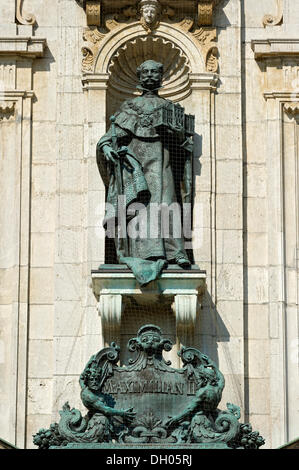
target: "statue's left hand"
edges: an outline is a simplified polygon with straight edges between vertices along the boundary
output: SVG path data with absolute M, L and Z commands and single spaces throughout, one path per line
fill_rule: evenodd
M 182 148 L 188 152 L 191 153 L 193 152 L 194 144 L 191 138 L 189 137 L 181 144 L 181 148 Z

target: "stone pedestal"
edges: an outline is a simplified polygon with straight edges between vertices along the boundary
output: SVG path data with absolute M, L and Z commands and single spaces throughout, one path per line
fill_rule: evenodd
M 99 270 L 92 271 L 92 281 L 93 291 L 98 301 L 98 310 L 101 317 L 104 342 L 109 344 L 111 340 L 119 340 L 122 315 L 125 305 L 133 301 L 139 305 L 153 308 L 169 303 L 176 317 L 176 333 L 178 339 L 184 335 L 193 336 L 195 323 L 201 302 L 201 298 L 205 291 L 206 285 L 206 272 L 199 269 L 195 266 L 187 270 L 182 269 L 175 265 L 164 270 L 159 279 L 141 287 L 132 272 L 125 265 L 102 265 Z

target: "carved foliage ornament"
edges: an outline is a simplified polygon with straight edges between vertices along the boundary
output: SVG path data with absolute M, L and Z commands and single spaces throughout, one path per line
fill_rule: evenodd
M 4 120 L 8 120 L 15 115 L 15 102 L 13 101 L 0 101 L 0 122 Z
M 172 368 L 170 361 L 166 361 L 163 356 L 163 351 L 170 351 L 173 345 L 168 339 L 163 337 L 161 329 L 154 325 L 145 325 L 139 329 L 136 337 L 131 339 L 128 344 L 128 350 L 135 355 L 126 366 L 117 366 L 120 348 L 114 343 L 91 357 L 80 377 L 81 399 L 88 412 L 83 418 L 79 410 L 70 408 L 68 401 L 60 412 L 60 421 L 51 425 L 49 429 L 42 429 L 32 437 L 34 444 L 45 449 L 65 446 L 72 448 L 79 443 L 83 448 L 85 444 L 113 443 L 128 445 L 141 444 L 169 444 L 188 447 L 199 445 L 207 448 L 211 445 L 219 444 L 223 448 L 236 448 L 257 449 L 264 444 L 264 439 L 247 424 L 239 424 L 240 408 L 229 403 L 225 412 L 218 409 L 224 386 L 224 377 L 212 360 L 197 349 L 183 347 L 179 353 L 183 365 L 181 369 Z
M 195 29 L 192 34 L 198 42 L 200 46 L 202 53 L 205 58 L 206 68 L 207 71 L 213 73 L 217 73 L 218 69 L 218 49 L 216 43 L 216 28 L 210 27 L 201 27 Z
M 298 116 L 299 114 L 299 101 L 297 102 L 289 102 L 284 104 L 284 108 L 287 113 L 292 116 Z
M 198 44 L 201 50 L 206 66 L 206 71 L 213 73 L 218 73 L 218 50 L 216 42 L 216 28 L 209 26 L 198 26 L 193 18 L 189 16 L 183 16 L 170 7 L 162 9 L 158 0 L 142 0 L 139 3 L 139 12 L 144 14 L 140 19 L 142 25 L 147 33 L 149 34 L 158 27 L 161 21 L 168 23 L 190 35 Z M 102 22 L 104 26 L 100 28 L 95 26 L 91 26 L 84 31 L 83 38 L 87 43 L 82 49 L 83 56 L 82 65 L 83 72 L 88 73 L 93 73 L 96 58 L 100 51 L 101 41 L 111 32 L 117 28 L 125 27 L 130 23 L 134 23 L 138 17 L 138 12 L 134 7 L 130 6 L 122 9 L 116 14 L 103 15 Z

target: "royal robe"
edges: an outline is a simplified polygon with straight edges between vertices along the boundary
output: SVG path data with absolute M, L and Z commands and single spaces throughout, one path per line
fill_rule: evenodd
M 119 111 L 115 113 L 115 123 L 99 141 L 97 147 L 97 162 L 100 173 L 107 188 L 107 207 L 103 226 L 108 226 L 109 222 L 113 221 L 117 222 L 119 211 L 118 195 L 124 195 L 126 200 L 126 209 L 133 203 L 142 203 L 145 207 L 143 214 L 147 227 L 147 233 L 145 238 L 143 233 L 136 238 L 127 237 L 121 240 L 116 237 L 116 250 L 119 261 L 128 265 L 142 284 L 156 278 L 163 267 L 169 262 L 174 264 L 178 258 L 188 259 L 184 246 L 184 238 L 182 228 L 182 202 L 191 202 L 191 187 L 192 183 L 191 168 L 192 160 L 190 146 L 190 142 L 182 132 L 171 130 L 165 127 L 157 129 L 155 125 L 161 108 L 170 102 L 151 92 L 147 92 L 141 96 L 124 102 Z M 113 146 L 113 132 L 117 137 L 117 147 L 126 146 L 128 150 L 126 157 L 117 169 L 113 164 L 107 164 L 102 150 L 105 145 Z M 170 211 L 171 215 L 165 225 L 165 215 L 156 217 L 156 212 L 150 210 L 150 204 L 171 206 L 175 202 L 180 211 Z M 127 215 L 128 228 L 135 221 Z M 143 215 L 141 210 L 139 217 Z

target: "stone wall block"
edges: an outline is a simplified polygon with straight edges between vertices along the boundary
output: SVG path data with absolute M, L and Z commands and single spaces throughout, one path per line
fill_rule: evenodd
M 246 236 L 247 248 L 247 262 L 248 266 L 267 266 L 269 258 L 267 249 L 268 245 L 268 233 L 261 233 L 247 232 Z
M 243 234 L 241 230 L 217 230 L 216 241 L 217 261 L 221 264 L 230 264 L 234 263 L 239 264 L 243 264 L 242 248 L 243 238 Z
M 39 340 L 31 340 L 29 343 L 29 360 L 28 377 L 34 379 L 52 379 L 53 374 L 54 370 L 53 368 L 54 364 L 53 347 L 53 340 L 37 339 Z
M 83 195 L 79 193 L 63 193 L 59 195 L 58 205 L 58 212 L 57 216 L 60 227 L 71 228 L 75 228 L 82 227 L 83 217 L 83 204 L 82 206 L 83 199 Z
M 55 262 L 60 263 L 64 263 L 71 264 L 80 262 L 82 258 L 83 242 L 83 236 L 81 228 L 68 228 L 64 227 L 56 231 L 56 251 Z
M 248 292 L 247 291 L 248 298 L 248 302 L 255 304 L 261 303 L 265 303 L 269 301 L 268 287 L 269 283 L 269 276 L 268 269 L 264 267 L 248 267 L 247 274 L 247 278 L 246 280 Z
M 81 76 L 81 65 L 82 57 L 81 52 L 82 42 L 83 24 L 82 28 L 78 28 L 70 26 L 61 26 L 58 30 L 59 34 L 58 39 L 61 46 L 58 54 L 57 63 L 57 68 L 58 76 Z M 75 2 L 71 2 L 72 4 Z
M 54 233 L 40 232 L 33 232 L 31 236 L 31 267 L 52 267 L 54 261 L 55 241 L 55 237 Z
M 53 336 L 54 316 L 54 305 L 31 305 L 30 308 L 29 338 L 33 340 L 37 339 L 40 340 L 52 340 Z
M 59 124 L 70 125 L 82 125 L 84 121 L 84 108 L 83 93 L 76 93 L 73 92 L 69 93 L 59 93 L 57 98 L 59 102 L 58 107 L 57 116 L 57 120 Z
M 59 160 L 66 160 L 77 159 L 81 160 L 83 156 L 83 139 L 84 141 L 83 126 L 81 125 L 59 124 L 57 126 L 56 133 L 58 148 L 58 155 Z
M 80 359 L 81 355 L 81 337 L 68 337 L 64 336 L 54 338 L 55 356 L 55 373 L 59 375 L 68 375 L 66 376 L 75 375 L 80 375 L 84 367 L 84 365 Z
M 242 281 L 243 273 L 243 265 L 227 264 L 222 265 L 218 265 L 217 274 L 217 296 L 218 300 L 234 301 L 238 301 L 242 300 L 243 296 L 243 285 Z
M 55 210 L 56 200 L 55 195 L 51 194 L 41 194 L 31 199 L 31 216 L 32 214 L 31 223 L 31 228 L 32 232 L 54 232 L 55 228 Z
M 239 160 L 234 161 L 232 160 L 217 160 L 216 165 L 216 188 L 217 194 L 242 194 L 242 162 Z
M 270 354 L 269 341 L 262 339 L 249 339 L 248 342 L 248 348 L 249 352 L 248 359 L 248 376 L 252 379 L 264 379 L 269 378 L 270 372 L 269 366 L 270 364 Z
M 240 195 L 224 194 L 217 194 L 216 197 L 216 207 L 217 225 L 218 229 L 227 230 L 237 230 L 241 228 L 242 224 L 242 199 Z
M 81 280 L 82 282 L 81 274 L 82 268 L 78 260 L 78 264 L 56 264 L 55 269 L 55 301 L 77 301 L 81 299 Z
M 265 233 L 268 229 L 268 223 L 271 223 L 271 221 L 268 222 L 268 210 L 267 202 L 266 198 L 262 198 L 258 197 L 252 198 L 251 197 L 246 199 L 247 207 L 247 230 L 250 232 Z
M 35 304 L 50 304 L 53 302 L 54 292 L 54 272 L 52 267 L 38 267 L 30 269 L 30 303 Z M 43 287 L 41 290 L 41 284 Z
M 55 308 L 54 319 L 55 319 L 54 326 L 54 333 L 55 337 L 60 337 L 67 336 L 75 338 L 80 336 L 82 332 L 82 326 L 84 323 L 84 316 L 82 310 L 82 306 L 81 301 L 67 300 L 69 301 L 61 301 L 56 304 Z
M 28 415 L 43 414 L 51 414 L 52 408 L 52 403 L 53 383 L 52 379 L 29 379 L 28 384 Z
M 56 84 L 56 63 L 46 58 L 34 63 L 34 91 L 36 98 L 33 103 L 33 117 L 34 121 L 52 121 L 56 122 L 57 109 Z M 46 113 L 45 110 L 45 102 L 46 104 Z
M 57 142 L 58 134 L 56 126 L 56 122 L 40 121 L 34 121 L 33 124 L 32 152 L 32 160 L 33 166 L 36 164 L 52 164 L 56 162 L 57 152 Z

